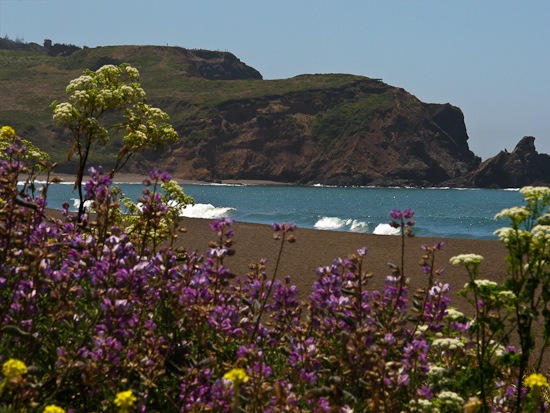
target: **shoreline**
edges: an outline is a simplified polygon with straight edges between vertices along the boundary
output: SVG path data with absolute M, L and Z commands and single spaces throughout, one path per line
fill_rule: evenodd
M 268 180 L 236 179 L 228 179 L 216 181 L 209 181 L 190 179 L 184 179 L 173 177 L 172 178 L 182 185 L 216 185 L 255 186 L 294 186 L 348 188 L 392 188 L 415 189 L 438 189 L 445 190 L 449 189 L 456 190 L 477 190 L 482 189 L 487 190 L 491 189 L 495 190 L 514 191 L 519 191 L 520 188 L 492 188 L 470 187 L 429 186 L 429 187 L 403 186 L 343 186 L 318 184 L 301 184 Z M 122 173 L 120 172 L 115 175 L 114 183 L 121 184 L 137 184 L 142 183 L 144 179 L 149 179 L 148 175 L 135 173 Z M 74 183 L 76 175 L 64 173 L 52 173 L 50 177 L 56 177 L 60 178 L 62 183 Z M 45 175 L 39 175 L 36 180 L 45 180 Z M 91 177 L 86 174 L 83 178 L 84 182 Z
M 387 236 L 397 236 L 391 233 L 389 226 L 383 227 L 388 222 L 382 218 L 367 222 L 359 222 L 359 229 L 355 224 L 355 219 L 352 226 L 348 221 L 348 215 L 334 223 L 335 218 L 328 211 L 328 215 L 319 215 L 317 222 L 310 215 L 307 222 L 300 221 L 300 217 L 294 217 L 306 228 L 318 231 L 325 231 L 343 233 L 373 234 Z M 198 187 L 234 186 L 242 188 L 256 186 L 262 191 L 261 187 L 276 186 L 283 188 L 293 188 L 293 184 L 285 184 L 269 181 L 243 180 L 227 180 L 217 183 L 193 180 L 174 179 L 185 189 L 185 185 L 194 185 L 193 190 L 203 192 Z M 221 210 L 230 209 L 218 203 L 214 206 L 197 200 L 198 212 L 192 211 L 184 215 L 195 218 L 214 219 L 232 215 L 244 219 L 248 218 L 247 222 L 268 225 L 277 220 L 276 216 L 272 222 L 265 219 L 255 219 L 245 214 L 233 214 Z M 129 173 L 120 173 L 115 176 L 114 185 L 128 185 L 129 192 L 139 191 L 139 187 L 145 179 L 149 179 L 148 175 Z M 492 232 L 486 232 L 472 234 L 461 231 L 450 232 L 441 235 L 448 238 L 491 240 L 491 242 L 498 239 L 492 236 Z M 73 185 L 75 178 L 74 174 L 52 174 L 50 180 L 58 177 L 61 186 Z M 441 231 L 434 231 L 429 228 L 425 231 L 421 229 L 417 237 L 423 238 L 438 237 Z M 41 175 L 37 179 L 45 181 L 46 175 Z M 225 191 L 225 189 L 219 188 L 213 191 Z M 91 177 L 85 175 L 84 182 Z M 326 219 L 333 221 L 327 222 L 320 222 Z M 306 186 L 313 189 L 318 186 Z
M 172 178 L 182 185 L 190 184 L 199 185 L 261 185 L 284 186 L 296 185 L 292 183 L 284 183 L 275 181 L 263 180 L 222 180 L 218 182 Z M 148 175 L 137 174 L 133 173 L 117 173 L 115 176 L 114 182 L 118 184 L 140 184 L 144 180 L 149 178 Z M 61 183 L 75 183 L 75 175 L 63 173 L 52 173 L 51 178 L 56 177 L 61 179 Z M 45 180 L 47 176 L 43 175 L 39 175 L 36 180 Z M 86 174 L 83 178 L 84 183 L 90 177 Z
M 222 265 L 237 276 L 245 276 L 250 270 L 250 265 L 266 259 L 266 275 L 269 280 L 277 267 L 276 279 L 284 280 L 288 275 L 291 284 L 296 287 L 298 301 L 305 305 L 312 290 L 313 283 L 317 280 L 317 268 L 324 266 L 329 266 L 338 258 L 344 259 L 353 254 L 360 248 L 367 247 L 367 253 L 364 258 L 362 271 L 373 274 L 364 288 L 368 290 L 383 290 L 386 276 L 391 275 L 390 263 L 401 265 L 401 236 L 391 236 L 298 228 L 292 233 L 296 238 L 296 242 L 284 244 L 281 261 L 277 266 L 277 259 L 281 245 L 280 241 L 274 240 L 272 227 L 268 225 L 242 222 L 235 222 L 230 228 L 234 231 L 234 244 L 235 254 L 224 258 Z M 500 241 L 452 238 L 414 237 L 405 239 L 404 273 L 409 281 L 408 287 L 411 298 L 416 288 L 427 288 L 429 276 L 422 271 L 421 264 L 424 253 L 423 245 L 430 247 L 440 242 L 444 242 L 444 247 L 435 253 L 434 270 L 444 269 L 440 277 L 435 277 L 444 284 L 449 284 L 451 301 L 449 305 L 469 316 L 473 316 L 473 308 L 467 300 L 457 294 L 471 280 L 467 271 L 463 266 L 452 266 L 448 260 L 456 255 L 474 253 L 483 256 L 478 279 L 486 279 L 502 284 L 507 278 L 507 249 Z M 187 230 L 183 233 L 179 233 L 172 248 L 182 248 L 189 252 L 197 252 L 205 257 L 210 241 L 217 239 L 217 234 L 209 229 L 212 219 L 198 218 L 182 218 L 181 226 Z M 61 218 L 60 211 L 48 210 L 48 216 L 52 218 Z M 544 368 L 550 367 L 550 352 L 544 356 Z M 541 328 L 536 332 L 537 340 L 542 333 Z

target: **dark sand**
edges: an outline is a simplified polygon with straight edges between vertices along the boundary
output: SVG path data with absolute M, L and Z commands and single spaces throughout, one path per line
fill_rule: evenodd
M 316 271 L 319 266 L 330 265 L 334 258 L 340 257 L 344 258 L 363 247 L 367 247 L 366 270 L 375 274 L 369 281 L 368 289 L 383 289 L 385 277 L 391 273 L 387 263 L 401 264 L 401 238 L 397 236 L 390 236 L 306 229 L 298 229 L 293 233 L 297 239 L 295 243 L 285 243 L 277 279 L 289 275 L 291 282 L 297 286 L 300 300 L 306 300 L 311 292 L 312 283 L 317 279 Z M 410 280 L 410 291 L 427 285 L 427 275 L 422 272 L 419 263 L 423 254 L 422 245 L 431 246 L 441 241 L 445 242 L 444 248 L 436 252 L 435 269 L 444 268 L 440 281 L 451 285 L 451 305 L 469 316 L 473 315 L 473 309 L 465 299 L 456 295 L 470 279 L 464 267 L 451 265 L 448 260 L 455 255 L 471 253 L 482 255 L 484 259 L 480 267 L 480 278 L 502 283 L 506 277 L 506 262 L 507 250 L 501 242 L 497 241 L 451 238 L 444 239 L 424 237 L 414 237 L 405 239 L 405 274 Z M 224 265 L 238 275 L 245 274 L 248 270 L 248 265 L 262 258 L 267 258 L 267 272 L 270 277 L 273 273 L 281 241 L 274 240 L 272 228 L 266 225 L 238 222 L 233 224 L 236 254 L 225 259 Z M 210 220 L 185 218 L 183 224 L 189 232 L 179 235 L 177 244 L 189 250 L 198 250 L 201 254 L 207 251 L 209 241 L 216 239 L 216 234 L 209 230 Z M 542 371 L 546 372 L 550 371 L 550 352 L 546 352 L 543 359 Z M 539 343 L 542 335 L 542 325 L 534 332 Z
M 297 239 L 295 243 L 285 243 L 282 259 L 278 272 L 278 277 L 290 276 L 293 283 L 297 285 L 301 298 L 307 298 L 311 290 L 311 285 L 317 278 L 316 271 L 319 266 L 330 265 L 335 258 L 340 257 L 344 258 L 363 247 L 367 247 L 366 270 L 374 274 L 370 282 L 370 288 L 383 288 L 385 276 L 391 273 L 387 263 L 401 264 L 401 237 L 308 229 L 298 229 L 293 233 Z M 480 268 L 484 278 L 502 282 L 506 269 L 505 258 L 507 254 L 505 247 L 498 241 L 463 239 L 445 239 L 414 237 L 405 239 L 405 274 L 409 278 L 413 288 L 426 286 L 427 276 L 421 270 L 419 262 L 423 254 L 422 245 L 432 246 L 441 240 L 445 242 L 444 248 L 436 252 L 435 269 L 444 268 L 442 282 L 451 284 L 454 302 L 454 292 L 460 290 L 469 279 L 465 268 L 449 265 L 449 258 L 463 253 L 475 253 L 484 256 L 484 261 Z M 236 255 L 226 258 L 224 264 L 236 274 L 244 274 L 248 269 L 248 265 L 262 258 L 268 258 L 268 273 L 272 276 L 281 242 L 274 241 L 271 227 L 265 225 L 239 222 L 234 224 Z M 182 224 L 189 232 L 179 235 L 177 243 L 189 250 L 197 250 L 203 254 L 207 249 L 209 241 L 216 238 L 216 234 L 209 230 L 210 220 L 186 218 Z M 459 307 L 465 307 L 463 302 Z
M 385 277 L 391 273 L 387 263 L 401 264 L 401 238 L 397 236 L 390 236 L 307 229 L 297 229 L 294 233 L 297 240 L 293 244 L 285 243 L 284 250 L 277 277 L 291 276 L 291 282 L 297 286 L 300 300 L 306 300 L 311 291 L 312 284 L 317 278 L 316 271 L 319 266 L 330 265 L 335 258 L 340 257 L 344 258 L 363 247 L 367 247 L 366 270 L 374 274 L 369 283 L 368 289 L 383 289 Z M 480 278 L 485 278 L 500 283 L 506 278 L 506 263 L 507 249 L 498 241 L 452 238 L 415 237 L 406 239 L 404 273 L 409 278 L 411 291 L 419 287 L 426 287 L 428 276 L 422 272 L 419 263 L 423 254 L 422 245 L 431 246 L 442 240 L 445 244 L 444 248 L 436 252 L 435 268 L 445 268 L 440 281 L 451 285 L 451 305 L 472 316 L 472 309 L 465 299 L 455 295 L 470 280 L 467 271 L 461 266 L 452 266 L 449 262 L 450 258 L 460 254 L 475 253 L 483 256 L 484 260 L 480 267 Z M 280 244 L 273 239 L 273 232 L 270 226 L 258 224 L 237 222 L 233 225 L 236 255 L 225 258 L 224 265 L 237 275 L 244 275 L 248 270 L 249 264 L 257 262 L 263 258 L 267 258 L 267 272 L 270 277 L 273 273 Z M 216 234 L 208 230 L 211 220 L 184 218 L 183 225 L 188 231 L 178 236 L 177 245 L 205 254 L 208 248 L 209 241 L 216 238 Z M 117 174 L 115 178 L 116 182 L 142 182 L 144 176 L 133 174 Z M 278 184 L 273 182 L 238 181 L 230 183 L 257 184 Z M 545 354 L 544 370 L 548 372 L 550 365 L 550 354 Z M 74 181 L 74 177 L 70 175 L 60 175 L 64 181 Z M 540 341 L 541 334 L 540 330 L 535 333 Z M 182 184 L 195 182 L 179 180 Z

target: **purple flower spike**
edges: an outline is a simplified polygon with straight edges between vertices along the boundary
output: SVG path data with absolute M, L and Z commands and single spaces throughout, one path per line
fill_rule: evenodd
M 150 171 L 149 176 L 152 180 L 156 180 L 158 179 L 160 174 L 158 168 L 154 168 Z
M 394 221 L 390 221 L 389 225 L 394 228 L 400 228 L 401 225 L 398 222 Z
M 409 219 L 413 217 L 414 215 L 415 214 L 413 210 L 409 208 L 408 208 L 403 211 L 403 218 L 405 219 Z
M 163 182 L 169 182 L 171 179 L 171 175 L 167 171 L 163 171 L 160 175 L 160 180 Z
M 403 217 L 403 213 L 399 210 L 393 210 L 390 212 L 390 216 L 394 219 L 402 219 Z
M 222 229 L 222 224 L 217 220 L 213 220 L 209 227 L 211 231 L 215 232 L 223 230 Z

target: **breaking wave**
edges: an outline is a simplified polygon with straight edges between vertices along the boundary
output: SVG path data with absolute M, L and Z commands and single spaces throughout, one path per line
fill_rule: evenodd
M 211 204 L 196 204 L 194 205 L 188 205 L 180 211 L 179 215 L 183 217 L 194 218 L 198 218 L 213 219 L 225 217 L 229 216 L 230 212 L 236 209 L 229 207 L 216 207 Z
M 353 232 L 367 232 L 369 223 L 349 218 L 347 219 L 343 219 L 336 217 L 322 217 L 314 224 L 314 228 L 322 230 L 337 230 L 344 229 Z
M 375 229 L 374 228 L 373 234 L 382 235 L 400 235 L 401 233 L 400 229 L 399 228 L 395 228 L 389 225 L 384 223 L 385 224 L 378 224 Z

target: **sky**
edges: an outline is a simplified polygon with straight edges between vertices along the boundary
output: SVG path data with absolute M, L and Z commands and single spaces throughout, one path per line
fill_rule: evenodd
M 254 0 L 0 0 L 0 36 L 42 44 L 46 37 L 54 42 L 92 47 L 114 45 L 164 45 L 228 51 L 259 71 L 265 79 L 282 79 L 310 73 L 346 73 L 384 79 L 385 83 L 405 89 L 423 101 L 431 103 L 449 103 L 463 110 L 471 151 L 485 159 L 505 149 L 511 151 L 523 136 L 534 136 L 538 153 L 550 153 L 550 0 L 278 0 L 274 1 Z

